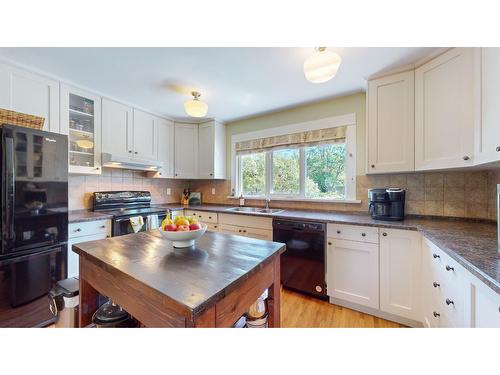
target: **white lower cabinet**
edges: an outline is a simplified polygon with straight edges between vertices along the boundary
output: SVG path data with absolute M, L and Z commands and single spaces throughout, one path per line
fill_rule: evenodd
M 69 233 L 68 244 L 68 263 L 67 261 L 68 269 L 68 278 L 73 277 L 78 277 L 79 273 L 79 255 L 72 251 L 72 246 L 75 244 L 108 238 L 111 232 L 110 220 L 97 220 L 95 221 L 69 224 L 68 233 Z
M 380 229 L 381 234 L 380 239 L 380 310 L 389 313 L 414 320 L 419 321 L 421 317 L 421 295 L 420 291 L 421 269 L 421 251 L 420 240 L 421 236 L 418 232 L 406 230 L 384 229 Z
M 327 292 L 330 297 L 336 298 L 361 305 L 377 309 L 379 308 L 379 269 L 378 264 L 379 252 L 379 248 L 378 244 L 363 242 L 343 240 L 332 238 L 328 238 L 327 265 Z
M 492 290 L 471 274 L 466 277 L 466 286 L 465 290 L 467 296 L 465 306 L 465 312 L 464 316 L 466 326 L 481 328 L 500 328 L 500 295 Z

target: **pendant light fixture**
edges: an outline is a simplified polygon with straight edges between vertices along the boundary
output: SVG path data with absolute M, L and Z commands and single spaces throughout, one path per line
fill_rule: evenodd
M 341 63 L 341 56 L 334 52 L 327 50 L 326 47 L 318 47 L 313 55 L 306 59 L 303 67 L 305 76 L 307 80 L 313 83 L 320 83 L 327 82 L 335 76 Z
M 194 117 L 205 117 L 207 113 L 208 109 L 208 105 L 204 102 L 198 99 L 201 95 L 199 92 L 195 91 L 192 92 L 193 99 L 185 102 L 184 105 L 185 111 L 189 116 Z

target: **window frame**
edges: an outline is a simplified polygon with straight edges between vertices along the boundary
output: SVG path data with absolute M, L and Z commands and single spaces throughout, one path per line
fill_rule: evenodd
M 242 184 L 241 162 L 241 158 L 236 154 L 235 147 L 236 142 L 243 140 L 255 139 L 261 137 L 288 134 L 301 131 L 321 129 L 331 127 L 342 126 L 346 126 L 346 133 L 345 150 L 346 154 L 345 171 L 346 175 L 345 180 L 345 199 L 323 198 L 307 198 L 305 194 L 306 167 L 305 154 L 305 145 L 299 147 L 300 151 L 300 190 L 299 194 L 275 194 L 271 193 L 272 181 L 272 150 L 265 151 L 265 195 L 255 196 L 245 196 L 246 199 L 256 199 L 260 200 L 268 198 L 273 200 L 330 202 L 349 203 L 358 203 L 361 201 L 356 199 L 356 127 L 355 114 L 350 114 L 304 123 L 291 125 L 248 133 L 233 135 L 232 140 L 232 188 L 235 194 L 229 197 L 240 197 Z

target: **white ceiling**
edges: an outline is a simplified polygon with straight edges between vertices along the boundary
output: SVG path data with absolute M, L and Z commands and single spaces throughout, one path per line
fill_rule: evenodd
M 438 48 L 331 48 L 341 55 L 342 63 L 336 77 L 324 84 L 311 84 L 304 77 L 302 69 L 303 60 L 313 52 L 313 48 L 0 48 L 0 58 L 32 68 L 65 81 L 90 89 L 110 97 L 162 115 L 177 119 L 186 119 L 182 104 L 190 98 L 190 91 L 195 89 L 201 92 L 202 98 L 209 106 L 208 116 L 225 122 L 318 100 L 364 90 L 366 85 L 365 78 L 377 73 L 413 63 L 433 53 Z

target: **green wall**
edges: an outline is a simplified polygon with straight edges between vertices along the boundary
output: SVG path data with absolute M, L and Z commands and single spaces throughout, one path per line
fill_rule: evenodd
M 358 93 L 350 95 L 316 102 L 299 106 L 285 110 L 232 122 L 226 123 L 228 157 L 227 164 L 228 177 L 230 177 L 231 165 L 231 139 L 232 135 L 297 123 L 320 119 L 322 118 L 347 114 L 352 113 L 356 113 L 357 128 L 356 130 L 357 146 L 357 175 L 361 175 L 365 174 L 365 122 L 366 118 L 365 113 L 366 97 L 365 93 Z

